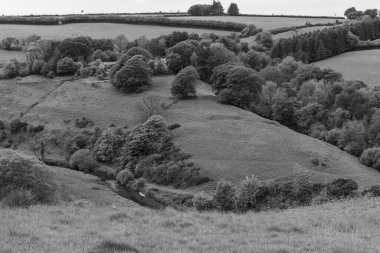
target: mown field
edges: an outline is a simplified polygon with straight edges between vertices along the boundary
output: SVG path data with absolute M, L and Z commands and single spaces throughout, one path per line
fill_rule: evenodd
M 305 25 L 306 22 L 309 22 L 313 24 L 320 23 L 333 23 L 337 20 L 333 19 L 311 18 L 298 18 L 276 17 L 257 17 L 237 16 L 239 17 L 233 16 L 206 16 L 198 17 L 187 16 L 183 17 L 170 17 L 173 19 L 191 19 L 208 20 L 225 21 L 229 21 L 241 23 L 253 24 L 259 28 L 261 28 L 265 30 L 269 30 L 278 28 L 296 26 Z
M 200 34 L 213 32 L 217 34 L 226 35 L 232 33 L 228 31 L 224 31 L 207 29 L 182 28 L 174 27 L 155 26 L 145 25 L 116 24 L 103 23 L 79 23 L 75 24 L 57 25 L 52 26 L 34 25 L 8 25 L 0 24 L 0 34 L 1 38 L 10 37 L 23 38 L 33 34 L 39 35 L 44 39 L 51 39 L 62 40 L 69 37 L 86 36 L 90 36 L 93 38 L 114 38 L 123 33 L 130 41 L 138 38 L 141 36 L 145 36 L 148 38 L 153 38 L 172 33 L 174 31 L 186 31 L 189 33 L 196 33 Z
M 368 85 L 372 87 L 380 85 L 380 50 L 376 49 L 377 50 L 370 50 L 349 52 L 321 61 L 315 63 L 315 65 L 325 68 L 330 68 L 334 70 L 343 74 L 344 79 L 349 80 L 361 80 L 368 84 Z
M 277 212 L 273 211 L 260 213 L 235 214 L 184 212 L 180 212 L 169 209 L 162 211 L 154 211 L 140 207 L 125 207 L 118 204 L 103 206 L 97 206 L 89 202 L 62 204 L 55 206 L 36 206 L 29 209 L 0 209 L 0 251 L 10 253 L 33 252 L 74 252 L 103 253 L 126 252 L 222 252 L 285 253 L 310 252 L 343 253 L 371 253 L 380 252 L 380 198 L 375 199 L 355 199 L 347 201 Z

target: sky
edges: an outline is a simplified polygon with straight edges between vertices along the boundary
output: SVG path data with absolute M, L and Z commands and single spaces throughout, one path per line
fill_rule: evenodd
M 197 3 L 208 4 L 213 0 L 119 0 L 39 0 L 0 0 L 0 15 L 55 14 L 80 13 L 82 9 L 86 13 L 111 13 L 120 12 L 124 13 L 170 11 L 187 11 L 190 6 Z M 343 16 L 344 11 L 348 8 L 354 6 L 359 10 L 364 10 L 370 8 L 376 8 L 380 9 L 380 4 L 379 0 L 226 0 L 220 0 L 226 10 L 232 1 L 237 3 L 241 13 L 248 14 L 263 14 L 314 15 Z

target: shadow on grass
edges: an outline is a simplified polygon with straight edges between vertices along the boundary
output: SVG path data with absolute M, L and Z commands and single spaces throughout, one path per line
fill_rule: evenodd
M 125 243 L 117 243 L 109 240 L 105 240 L 98 245 L 92 250 L 87 253 L 108 253 L 125 252 L 129 252 L 138 253 L 139 251 L 133 247 Z

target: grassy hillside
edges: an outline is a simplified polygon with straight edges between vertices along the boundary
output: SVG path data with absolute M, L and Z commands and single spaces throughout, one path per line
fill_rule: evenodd
M 93 38 L 114 38 L 122 33 L 130 40 L 134 40 L 141 36 L 145 36 L 148 38 L 153 38 L 158 37 L 164 34 L 169 34 L 175 31 L 186 31 L 189 33 L 198 33 L 200 34 L 213 32 L 217 34 L 227 35 L 232 32 L 218 30 L 206 29 L 184 28 L 159 26 L 141 25 L 121 24 L 99 23 L 79 23 L 77 24 L 69 24 L 58 26 L 24 25 L 14 25 L 0 24 L 0 31 L 1 39 L 3 38 L 10 37 L 23 38 L 29 35 L 35 34 L 39 35 L 44 39 L 49 39 L 62 40 L 71 37 L 82 36 L 80 35 L 89 36 Z
M 216 181 L 202 186 L 203 190 L 212 190 L 217 180 L 225 178 L 237 182 L 250 175 L 254 174 L 261 179 L 278 178 L 286 178 L 292 175 L 295 168 L 303 168 L 311 172 L 315 181 L 326 182 L 336 178 L 347 177 L 356 180 L 362 188 L 378 183 L 380 179 L 380 173 L 364 166 L 359 163 L 358 159 L 326 143 L 297 133 L 275 122 L 267 120 L 247 111 L 234 107 L 217 103 L 209 86 L 204 83 L 199 89 L 198 98 L 193 100 L 180 100 L 163 113 L 170 123 L 179 123 L 182 127 L 174 131 L 174 142 L 184 151 L 193 155 L 193 160 L 199 164 L 208 176 Z M 50 80 L 33 76 L 20 80 L 0 81 L 0 104 L 2 108 L 0 115 L 1 119 L 13 119 L 22 112 L 26 121 L 36 124 L 46 124 L 48 129 L 59 129 L 74 128 L 75 119 L 85 117 L 94 121 L 96 127 L 105 128 L 111 124 L 133 127 L 140 119 L 135 106 L 143 96 L 157 96 L 166 104 L 174 103 L 169 90 L 173 77 L 155 77 L 151 89 L 145 93 L 126 95 L 116 90 L 107 82 L 100 82 L 93 79 L 88 79 L 72 82 L 62 82 L 58 79 Z M 312 162 L 316 159 L 325 166 L 317 166 Z
M 64 204 L 56 206 L 36 206 L 29 209 L 0 209 L 0 252 L 96 252 L 100 253 L 123 252 L 251 252 L 270 253 L 321 252 L 336 253 L 340 252 L 349 253 L 359 252 L 374 253 L 380 251 L 380 198 L 375 199 L 355 199 L 348 201 L 296 209 L 280 212 L 248 213 L 244 215 L 213 213 L 179 212 L 172 210 L 154 211 L 137 207 L 123 207 L 119 205 L 95 206 L 91 202 Z
M 172 17 L 172 19 L 192 19 L 205 20 L 226 21 L 236 22 L 240 23 L 253 24 L 257 27 L 265 30 L 269 30 L 283 27 L 287 27 L 305 25 L 306 22 L 310 22 L 311 24 L 322 23 L 334 23 L 336 19 L 307 18 L 300 18 L 278 17 L 261 17 L 239 16 L 202 16 L 198 17 L 190 16 L 185 16 L 183 17 Z
M 375 50 L 357 51 L 345 53 L 328 59 L 317 62 L 314 64 L 323 68 L 331 68 L 336 71 L 342 73 L 345 80 L 361 80 L 368 84 L 368 85 L 372 87 L 380 85 L 380 74 L 379 69 L 380 65 L 378 60 L 380 56 L 380 50 L 377 49 Z

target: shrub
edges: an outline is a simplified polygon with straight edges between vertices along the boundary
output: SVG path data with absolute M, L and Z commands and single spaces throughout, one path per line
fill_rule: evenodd
M 155 69 L 155 74 L 158 75 L 167 75 L 168 73 L 168 68 L 165 62 L 163 61 L 165 60 L 159 59 L 157 63 L 157 65 Z
M 126 61 L 125 65 L 115 74 L 115 79 L 112 83 L 115 87 L 126 93 L 135 92 L 139 92 L 145 89 L 150 85 L 151 81 L 151 75 L 149 69 L 146 62 L 144 61 L 142 56 L 137 55 Z
M 149 118 L 156 115 L 162 115 L 164 107 L 164 104 L 160 102 L 160 97 L 151 95 L 140 99 L 140 102 L 137 103 L 136 108 L 137 114 L 138 114 L 141 121 L 144 122 Z
M 35 74 L 39 75 L 41 72 L 43 65 L 44 67 L 45 62 L 42 60 L 34 60 L 32 67 L 32 73 Z
M 17 119 L 13 120 L 10 124 L 10 131 L 12 134 L 16 134 L 22 131 L 26 131 L 27 129 L 28 124 L 27 122 L 23 122 L 19 119 Z
M 80 60 L 85 60 L 90 56 L 91 56 L 93 52 L 92 49 L 92 39 L 89 37 L 80 36 L 82 37 L 73 38 L 69 38 L 62 41 L 59 45 L 59 50 L 61 55 L 66 58 L 68 57 L 77 61 Z
M 42 203 L 41 204 L 53 203 L 55 197 L 55 192 L 50 180 L 50 176 L 44 167 L 37 164 L 33 161 L 29 159 L 13 153 L 0 158 L 0 199 L 2 200 L 6 197 L 5 204 L 18 205 L 16 206 L 23 205 L 24 200 L 26 205 Z
M 380 171 L 380 148 L 376 147 L 375 148 L 371 148 L 364 150 L 360 158 L 360 161 L 365 165 L 369 167 L 371 167 L 379 171 Z
M 251 24 L 247 26 L 241 31 L 241 32 L 244 37 L 247 37 L 256 35 L 260 30 L 261 29 L 257 29 L 257 27 L 255 25 Z
M 367 188 L 365 191 L 363 191 L 362 195 L 370 195 L 372 197 L 380 197 L 380 185 L 375 185 L 371 186 L 368 190 Z
M 131 57 L 127 54 L 122 54 L 118 60 L 111 69 L 110 72 L 110 81 L 112 84 L 116 82 L 116 80 L 115 80 L 117 72 L 122 68 L 123 68 L 126 63 Z
M 252 50 L 251 50 L 243 57 L 243 61 L 245 65 L 245 66 L 249 67 L 256 71 L 259 71 L 267 65 L 267 57 L 262 53 Z
M 248 108 L 259 101 L 263 85 L 265 85 L 265 80 L 259 76 L 258 76 L 256 72 L 251 69 L 242 66 L 238 66 L 231 69 L 227 76 L 226 81 L 226 87 L 218 96 L 218 102 L 234 105 L 238 107 L 244 108 Z
M 112 127 L 109 127 L 102 132 L 101 135 L 95 144 L 94 149 L 93 151 L 96 157 L 99 161 L 108 162 L 113 161 L 116 157 L 117 159 L 118 152 L 123 143 L 123 135 L 124 135 L 121 129 L 116 128 Z
M 173 96 L 181 98 L 186 98 L 195 97 L 196 92 L 196 88 L 197 82 L 201 81 L 200 80 L 200 77 L 196 69 L 192 66 L 188 66 L 180 71 L 175 78 L 172 84 L 171 88 L 171 92 Z
M 133 173 L 127 169 L 125 169 L 118 173 L 118 174 L 116 178 L 116 181 L 122 185 L 124 186 L 128 184 L 129 182 L 134 180 L 135 179 Z
M 215 207 L 214 201 L 212 196 L 204 192 L 200 192 L 196 194 L 193 199 L 193 204 L 195 208 L 199 211 L 209 211 L 214 209 Z
M 54 71 L 50 71 L 47 75 L 48 78 L 55 78 L 55 76 L 56 76 Z
M 71 157 L 69 163 L 70 168 L 85 172 L 85 173 L 89 173 L 93 171 L 94 169 L 98 167 L 98 165 L 96 162 L 95 156 L 94 156 L 93 152 L 87 149 L 83 149 L 76 151 Z
M 347 197 L 351 195 L 358 189 L 358 185 L 354 180 L 350 179 L 337 179 L 327 185 L 326 190 L 328 196 L 332 198 L 338 198 Z
M 239 184 L 238 187 L 236 194 L 236 208 L 241 211 L 254 210 L 252 209 L 256 208 L 257 202 L 257 195 L 260 186 L 259 181 L 257 177 L 251 176 L 253 177 L 248 177 Z
M 157 153 L 159 152 L 169 138 L 170 136 L 169 130 L 167 128 L 167 121 L 161 116 L 157 115 L 149 118 L 145 123 L 134 128 L 127 136 L 125 144 L 122 149 L 120 158 L 123 165 L 125 165 L 129 162 L 140 158 L 146 156 Z
M 144 190 L 144 189 L 146 185 L 146 181 L 144 180 L 146 179 L 140 178 L 133 184 L 132 188 L 136 191 L 140 191 Z
M 30 190 L 16 190 L 11 192 L 2 199 L 1 203 L 5 206 L 12 208 L 27 208 L 34 204 L 35 204 L 34 197 Z
M 219 181 L 216 188 L 216 192 L 214 196 L 214 200 L 215 202 L 217 207 L 222 211 L 230 211 L 234 210 L 235 206 L 235 190 L 234 186 L 231 182 L 223 180 Z
M 75 63 L 73 59 L 66 57 L 58 61 L 57 66 L 57 74 L 60 75 L 70 75 L 75 74 L 78 69 L 78 65 Z
M 19 66 L 16 64 L 12 62 L 7 64 L 3 67 L 3 72 L 5 77 L 8 78 L 13 78 L 18 76 L 19 72 Z
M 171 73 L 176 74 L 184 67 L 182 62 L 181 57 L 179 54 L 174 53 L 170 53 L 167 58 L 167 63 L 168 69 Z
M 80 76 L 85 78 L 88 77 L 92 76 L 94 74 L 92 69 L 89 67 L 84 67 L 86 68 L 81 68 L 79 72 Z
M 266 48 L 271 49 L 273 46 L 273 41 L 272 34 L 270 32 L 264 31 L 266 32 L 261 32 L 256 35 L 255 42 L 259 43 L 260 44 Z
M 139 47 L 133 47 L 127 51 L 127 54 L 131 57 L 138 55 L 144 56 L 143 57 L 144 61 L 147 62 L 151 59 L 153 58 L 150 52 L 143 48 Z

